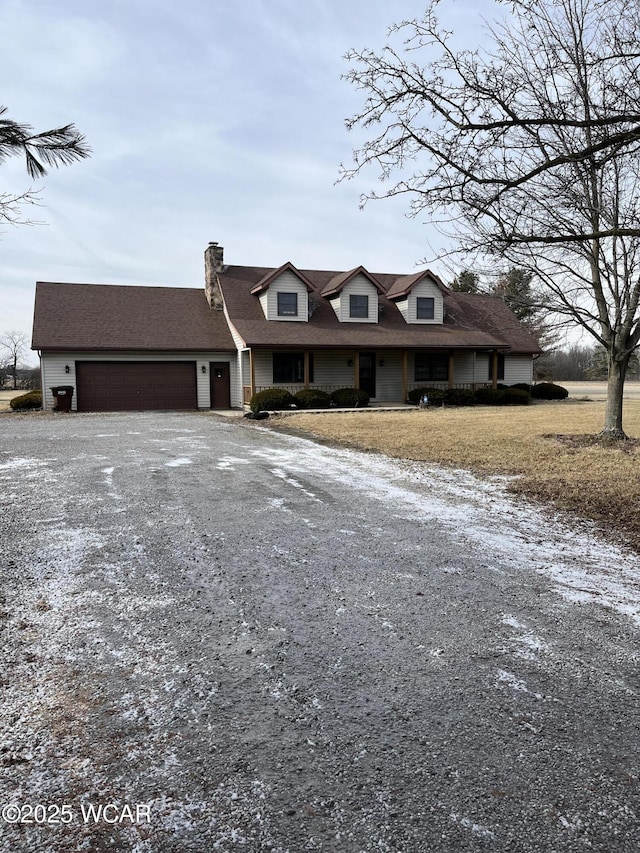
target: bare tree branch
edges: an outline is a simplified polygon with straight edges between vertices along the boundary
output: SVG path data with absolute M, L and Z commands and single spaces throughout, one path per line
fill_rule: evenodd
M 496 257 L 529 271 L 543 284 L 547 306 L 584 327 L 608 351 L 610 379 L 605 431 L 622 436 L 622 390 L 629 357 L 640 342 L 640 53 L 636 34 L 640 28 L 640 5 L 622 0 L 501 0 L 509 16 L 488 26 L 486 50 L 453 50 L 450 34 L 437 21 L 438 0 L 431 0 L 423 17 L 390 27 L 390 39 L 404 38 L 400 47 L 391 44 L 380 51 L 352 51 L 346 56 L 353 66 L 345 78 L 366 94 L 362 109 L 347 121 L 347 127 L 373 130 L 375 135 L 354 151 L 354 166 L 341 169 L 341 179 L 353 178 L 376 166 L 384 190 L 365 194 L 362 201 L 407 194 L 410 214 L 440 222 L 443 233 L 457 242 L 461 252 Z

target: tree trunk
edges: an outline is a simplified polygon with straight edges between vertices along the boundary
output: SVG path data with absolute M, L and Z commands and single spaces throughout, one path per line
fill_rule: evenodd
M 616 361 L 610 352 L 609 357 L 608 373 L 607 396 L 604 427 L 599 435 L 605 438 L 619 440 L 624 440 L 628 438 L 623 429 L 622 422 L 623 400 L 623 391 L 628 358 Z

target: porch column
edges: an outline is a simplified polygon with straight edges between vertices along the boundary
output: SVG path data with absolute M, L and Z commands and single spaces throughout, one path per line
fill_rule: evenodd
M 354 364 L 354 387 L 359 389 L 360 372 L 359 369 L 359 351 L 354 352 L 353 366 Z
M 404 350 L 403 352 L 402 371 L 402 401 L 405 402 L 407 401 L 408 391 L 408 351 Z
M 249 349 L 250 371 L 250 385 L 251 397 L 256 393 L 255 388 L 255 363 L 254 358 L 253 349 Z
M 494 350 L 491 355 L 492 363 L 492 368 L 491 372 L 492 380 L 492 386 L 495 390 L 497 388 L 498 372 L 498 351 Z
M 449 349 L 448 358 L 448 385 L 449 389 L 452 389 L 454 385 L 454 351 Z

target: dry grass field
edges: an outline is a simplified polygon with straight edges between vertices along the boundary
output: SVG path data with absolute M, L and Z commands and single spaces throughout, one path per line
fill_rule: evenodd
M 494 408 L 490 407 L 411 410 L 404 412 L 363 411 L 351 414 L 296 414 L 282 419 L 282 425 L 362 449 L 380 451 L 392 456 L 469 469 L 486 474 L 506 474 L 514 477 L 509 486 L 511 490 L 574 512 L 601 525 L 607 533 L 640 549 L 640 401 L 628 400 L 625 405 L 625 430 L 632 440 L 604 446 L 591 438 L 602 428 L 605 402 L 570 400 L 559 402 L 539 403 L 526 407 Z

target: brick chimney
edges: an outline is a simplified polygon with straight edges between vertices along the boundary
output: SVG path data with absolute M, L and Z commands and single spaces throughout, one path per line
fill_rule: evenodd
M 211 308 L 218 310 L 223 310 L 223 300 L 219 281 L 218 274 L 224 271 L 224 265 L 223 261 L 224 249 L 215 242 L 210 242 L 205 252 L 205 293 Z

